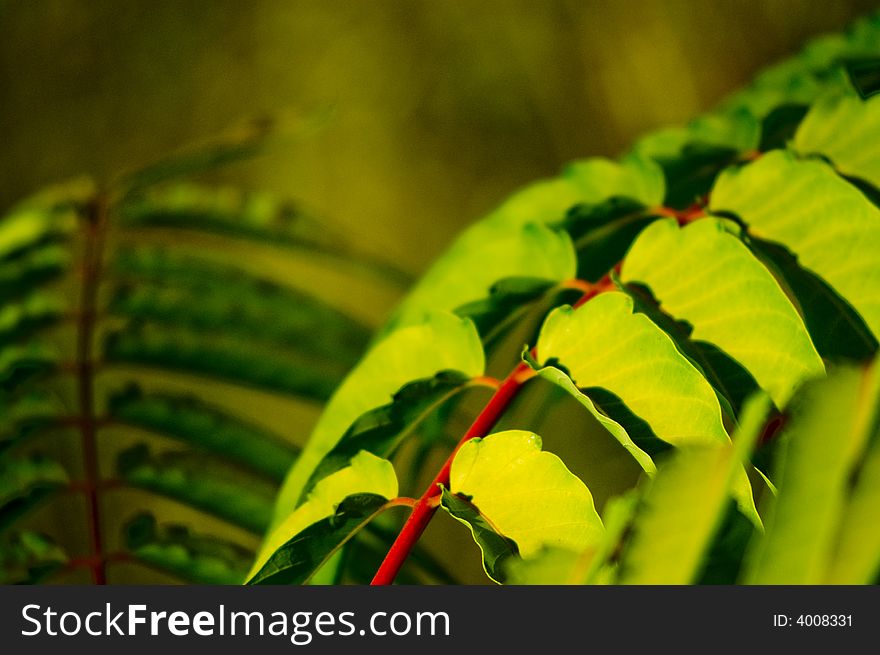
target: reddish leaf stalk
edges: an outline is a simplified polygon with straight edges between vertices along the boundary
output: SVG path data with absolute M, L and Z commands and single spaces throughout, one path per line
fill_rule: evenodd
M 372 581 L 371 585 L 387 585 L 392 583 L 409 554 L 423 533 L 438 508 L 441 491 L 440 485 L 448 486 L 452 461 L 463 444 L 475 438 L 486 436 L 516 396 L 523 384 L 534 375 L 534 371 L 526 363 L 520 363 L 501 384 L 487 404 L 460 441 L 426 491 L 418 501 L 381 565 Z
M 92 349 L 95 333 L 95 312 L 103 255 L 103 244 L 107 218 L 107 208 L 106 199 L 99 197 L 93 201 L 86 219 L 82 285 L 77 340 L 76 372 L 78 384 L 81 441 L 86 479 L 89 484 L 85 491 L 88 507 L 91 554 L 89 558 L 93 582 L 99 585 L 106 584 L 106 576 L 101 521 L 100 500 L 98 490 L 100 476 L 97 446 L 97 422 L 95 417 L 94 384 Z
M 440 471 L 415 505 L 412 512 L 395 540 L 372 581 L 371 585 L 387 585 L 392 584 L 402 565 L 430 522 L 440 504 L 441 486 L 448 487 L 451 465 L 459 449 L 468 441 L 488 435 L 491 430 L 527 381 L 535 375 L 535 371 L 527 363 L 523 362 L 516 366 L 497 388 L 494 394 L 449 456 Z M 581 290 L 584 294 L 574 303 L 573 308 L 577 308 L 601 293 L 614 290 L 616 286 L 610 273 L 594 284 L 580 279 L 567 281 L 566 286 Z M 536 349 L 532 349 L 531 356 L 537 357 Z M 619 274 L 619 264 L 613 270 Z

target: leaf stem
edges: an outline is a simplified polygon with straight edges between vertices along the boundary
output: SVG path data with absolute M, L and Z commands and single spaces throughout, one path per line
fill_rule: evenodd
M 85 474 L 86 479 L 90 484 L 86 491 L 88 507 L 91 554 L 89 559 L 93 582 L 98 585 L 106 584 L 106 576 L 98 485 L 100 477 L 96 432 L 97 428 L 95 413 L 92 349 L 95 335 L 95 312 L 103 255 L 103 245 L 108 213 L 107 198 L 98 195 L 93 201 L 85 218 L 86 222 L 83 264 L 83 275 L 78 326 L 76 360 L 76 372 L 78 384 L 80 427 Z
M 412 512 L 395 540 L 371 583 L 373 585 L 386 585 L 391 584 L 411 551 L 421 536 L 437 509 L 441 492 L 440 485 L 448 486 L 452 462 L 459 448 L 468 441 L 475 438 L 486 436 L 515 397 L 525 382 L 535 375 L 534 370 L 525 363 L 519 363 L 501 384 L 450 455 L 438 474 L 415 505 Z

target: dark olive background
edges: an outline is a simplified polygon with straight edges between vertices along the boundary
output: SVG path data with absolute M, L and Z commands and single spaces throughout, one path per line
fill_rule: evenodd
M 184 143 L 206 137 L 244 118 L 286 110 L 307 113 L 332 107 L 335 113 L 325 129 L 307 142 L 235 173 L 235 179 L 305 199 L 364 243 L 386 253 L 414 272 L 422 271 L 459 230 L 527 181 L 554 174 L 567 160 L 593 154 L 616 155 L 641 132 L 690 118 L 748 80 L 762 66 L 797 49 L 810 36 L 840 28 L 853 18 L 879 5 L 876 1 L 738 0 L 529 1 L 525 0 L 0 0 L 0 207 L 41 186 L 83 172 L 103 178 L 123 168 L 136 167 Z

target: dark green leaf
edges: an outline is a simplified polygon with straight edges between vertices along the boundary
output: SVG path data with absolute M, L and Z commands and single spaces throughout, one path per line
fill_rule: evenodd
M 357 494 L 346 497 L 338 506 L 335 514 L 312 524 L 297 534 L 276 551 L 258 571 L 248 580 L 247 584 L 303 584 L 330 559 L 332 555 L 370 521 L 384 510 L 388 503 L 387 498 L 374 494 Z
M 10 392 L 39 376 L 55 370 L 57 358 L 54 352 L 48 347 L 40 343 L 30 343 L 25 345 L 9 346 L 0 350 L 0 391 Z
M 752 237 L 748 243 L 756 253 L 788 287 L 791 297 L 797 302 L 815 347 L 824 359 L 845 359 L 864 360 L 872 356 L 878 349 L 877 340 L 862 318 L 849 303 L 816 274 L 800 266 L 796 258 L 783 246 Z
M 148 365 L 222 378 L 235 382 L 321 401 L 327 399 L 345 375 L 348 367 L 304 354 L 279 349 L 276 345 L 251 341 L 218 331 L 204 332 L 181 327 L 149 323 L 110 332 L 105 341 L 105 357 L 108 362 Z
M 577 254 L 578 277 L 595 283 L 609 272 L 621 260 L 639 232 L 657 216 L 656 211 L 646 207 L 639 201 L 626 197 L 616 196 L 597 204 L 590 205 L 584 204 L 573 207 L 559 226 L 571 235 Z
M 29 457 L 6 457 L 0 460 L 0 531 L 4 530 L 18 518 L 33 509 L 64 486 L 68 480 L 68 474 L 58 462 L 40 455 L 34 455 Z
M 140 444 L 120 453 L 117 466 L 121 478 L 130 485 L 160 494 L 197 508 L 258 534 L 264 532 L 270 520 L 275 487 L 260 478 L 249 477 L 241 470 L 232 468 L 208 457 L 190 453 L 164 453 L 153 457 L 146 445 Z
M 61 410 L 57 402 L 52 399 L 46 392 L 35 391 L 18 397 L 0 399 L 0 453 L 49 427 L 55 425 Z
M 433 377 L 408 383 L 394 395 L 391 403 L 369 411 L 356 420 L 332 449 L 316 467 L 302 493 L 307 494 L 317 482 L 348 465 L 357 453 L 364 450 L 387 459 L 414 430 L 418 429 L 422 422 L 447 401 L 466 387 L 471 378 L 459 371 L 443 371 Z
M 68 248 L 52 244 L 27 249 L 16 257 L 8 257 L 0 260 L 0 302 L 5 303 L 24 296 L 32 292 L 36 288 L 61 276 L 70 263 L 71 257 Z
M 65 564 L 68 559 L 62 548 L 47 536 L 31 531 L 9 531 L 0 538 L 0 584 L 37 584 Z
M 370 330 L 347 315 L 308 294 L 248 275 L 237 269 L 194 257 L 175 256 L 164 250 L 126 250 L 116 259 L 113 270 L 125 280 L 116 286 L 109 303 L 109 312 L 131 318 L 207 331 L 221 330 L 227 333 L 276 343 L 289 349 L 310 353 L 351 366 L 357 361 L 370 339 Z
M 469 318 L 473 321 L 484 343 L 490 343 L 497 337 L 502 335 L 510 323 L 518 319 L 531 304 L 543 298 L 549 289 L 553 288 L 553 282 L 538 278 L 505 278 L 492 285 L 486 298 L 468 303 L 459 307 L 454 311 L 457 315 Z
M 128 199 L 120 208 L 120 221 L 123 226 L 137 228 L 164 228 L 197 230 L 278 245 L 325 249 L 333 249 L 333 237 L 319 221 L 304 213 L 294 204 L 266 194 L 227 187 L 215 188 L 186 183 L 154 189 Z
M 19 302 L 8 302 L 0 306 L 0 346 L 20 341 L 26 337 L 30 337 L 45 327 L 55 324 L 64 314 L 64 304 L 57 298 L 44 293 L 34 293 Z
M 663 169 L 667 180 L 667 192 L 665 204 L 670 207 L 681 209 L 690 206 L 708 193 L 719 173 L 739 159 L 741 152 L 735 149 L 697 142 L 686 144 L 679 155 L 673 158 L 662 158 L 657 160 Z
M 174 524 L 158 526 L 154 517 L 147 513 L 141 513 L 129 520 L 124 527 L 124 537 L 126 546 L 136 558 L 149 565 L 196 584 L 214 584 L 237 585 L 242 583 L 253 559 L 253 552 L 236 544 L 206 535 L 194 534 L 184 526 Z
M 448 489 L 443 488 L 441 501 L 442 505 L 452 516 L 470 527 L 474 540 L 482 548 L 485 570 L 493 580 L 503 583 L 506 578 L 507 561 L 513 557 L 517 557 L 519 553 L 516 543 L 510 539 L 498 533 L 492 525 L 468 499 L 460 495 L 451 493 Z
M 849 76 L 855 88 L 863 99 L 880 92 L 880 59 L 874 58 L 872 59 L 852 61 L 847 64 L 846 69 Z
M 145 393 L 136 385 L 132 384 L 121 391 L 110 396 L 108 403 L 108 413 L 118 421 L 166 435 L 214 453 L 280 482 L 295 459 L 297 448 L 270 432 L 207 403 L 194 396 L 180 396 L 167 393 Z
M 762 128 L 761 141 L 759 149 L 762 153 L 773 149 L 784 148 L 794 137 L 798 126 L 808 111 L 808 106 L 801 104 L 784 104 L 773 109 L 762 121 Z

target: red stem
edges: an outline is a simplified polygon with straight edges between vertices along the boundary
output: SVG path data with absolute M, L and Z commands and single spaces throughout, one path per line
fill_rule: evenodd
M 437 509 L 441 492 L 440 485 L 448 486 L 451 466 L 458 449 L 469 440 L 487 435 L 514 398 L 523 384 L 534 375 L 535 371 L 525 363 L 520 363 L 501 384 L 446 461 L 440 471 L 419 500 L 390 549 L 372 581 L 372 585 L 391 585 L 404 562 L 424 531 Z
M 100 500 L 98 490 L 100 475 L 98 459 L 92 361 L 92 347 L 95 330 L 95 311 L 101 268 L 104 232 L 107 216 L 106 200 L 99 196 L 92 204 L 87 219 L 84 249 L 82 286 L 77 347 L 76 369 L 78 382 L 80 426 L 85 475 L 89 487 L 85 489 L 88 507 L 91 554 L 90 558 L 93 582 L 98 585 L 106 584 L 106 577 L 101 522 Z

